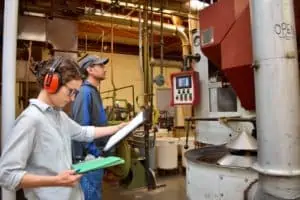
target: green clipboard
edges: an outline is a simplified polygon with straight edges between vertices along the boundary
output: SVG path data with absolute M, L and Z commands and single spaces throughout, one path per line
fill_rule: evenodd
M 111 156 L 107 157 L 102 157 L 92 160 L 82 162 L 75 164 L 72 165 L 72 169 L 76 171 L 76 173 L 81 174 L 96 170 L 98 169 L 105 168 L 117 165 L 124 164 L 125 162 L 124 160 L 119 157 Z

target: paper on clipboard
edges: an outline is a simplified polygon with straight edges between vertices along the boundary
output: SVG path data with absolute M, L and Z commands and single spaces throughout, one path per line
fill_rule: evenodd
M 143 112 L 140 112 L 135 118 L 130 121 L 128 125 L 124 127 L 112 136 L 110 138 L 106 144 L 103 150 L 103 151 L 107 151 L 109 150 L 115 145 L 123 139 L 131 132 L 135 129 L 145 121 Z

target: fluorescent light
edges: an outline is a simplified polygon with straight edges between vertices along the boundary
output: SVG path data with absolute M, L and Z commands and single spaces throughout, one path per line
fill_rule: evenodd
M 24 11 L 24 15 L 32 16 L 39 17 L 46 17 L 45 13 L 40 13 L 34 12 Z
M 192 10 L 198 10 L 198 11 L 203 9 L 208 6 L 210 5 L 207 3 L 202 2 L 198 0 L 190 0 L 190 6 Z

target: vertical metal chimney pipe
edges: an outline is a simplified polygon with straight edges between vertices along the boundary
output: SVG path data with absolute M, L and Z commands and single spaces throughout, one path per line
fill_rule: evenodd
M 259 189 L 256 195 L 255 199 L 295 199 L 300 197 L 300 122 L 299 76 L 294 15 L 293 0 L 251 0 L 252 33 L 254 58 L 255 89 L 258 139 L 258 161 L 253 168 L 259 172 Z
M 4 17 L 3 40 L 3 46 L 2 59 L 3 57 L 2 66 L 2 109 L 1 115 L 2 117 L 1 122 L 2 124 L 1 134 L 2 149 L 6 139 L 10 132 L 12 127 L 15 120 L 15 102 L 16 69 L 16 48 L 17 36 L 18 14 L 18 10 L 19 0 L 5 0 L 4 9 Z M 16 200 L 15 192 L 9 191 L 2 188 L 2 200 Z

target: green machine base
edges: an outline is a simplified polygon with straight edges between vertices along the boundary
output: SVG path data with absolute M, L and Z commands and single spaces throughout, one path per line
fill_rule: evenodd
M 130 146 L 126 140 L 123 140 L 118 146 L 116 150 L 116 155 L 121 158 L 125 160 L 125 164 L 117 166 L 109 169 L 115 175 L 121 179 L 122 186 L 125 188 L 130 190 L 139 188 L 146 187 L 149 185 L 153 186 L 153 188 L 156 188 L 156 183 L 155 174 L 151 169 L 149 172 L 149 180 L 148 178 L 149 184 L 147 184 L 146 172 L 143 163 L 144 160 L 139 157 L 139 153 L 134 151 L 134 149 Z
M 133 189 L 142 188 L 140 187 L 145 187 L 147 184 L 145 170 L 144 166 L 143 166 L 139 160 L 135 160 L 133 159 L 131 163 L 130 171 L 128 175 L 122 182 L 124 186 L 125 187 L 130 190 Z

